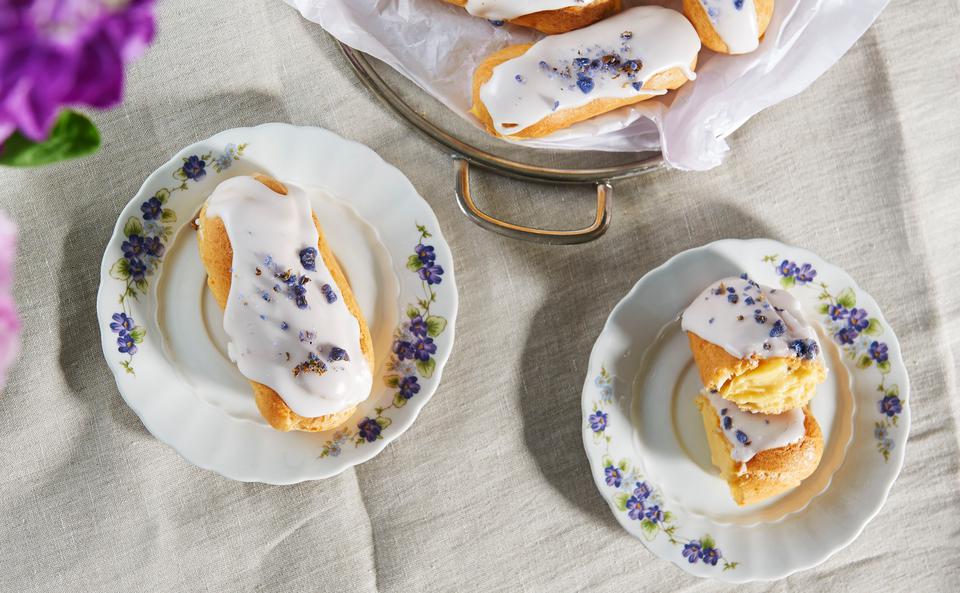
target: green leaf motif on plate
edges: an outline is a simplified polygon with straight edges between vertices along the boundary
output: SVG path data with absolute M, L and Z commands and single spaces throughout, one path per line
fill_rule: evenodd
M 123 234 L 128 237 L 132 235 L 143 235 L 143 225 L 139 218 L 131 216 L 126 222 L 123 229 Z
M 868 327 L 863 331 L 867 335 L 874 336 L 878 336 L 883 332 L 883 328 L 879 321 L 875 318 L 870 318 Z
M 841 306 L 848 309 L 854 308 L 856 305 L 856 296 L 853 290 L 848 287 L 841 291 L 837 297 L 837 303 Z
M 406 268 L 411 271 L 416 272 L 422 267 L 422 263 L 418 255 L 414 254 L 409 256 L 406 264 Z
M 431 337 L 438 337 L 445 329 L 447 324 L 447 320 L 440 316 L 428 316 L 426 320 L 428 335 Z
M 416 367 L 420 375 L 425 378 L 430 378 L 433 374 L 436 366 L 436 362 L 434 358 L 430 358 L 430 359 L 426 361 L 416 360 Z

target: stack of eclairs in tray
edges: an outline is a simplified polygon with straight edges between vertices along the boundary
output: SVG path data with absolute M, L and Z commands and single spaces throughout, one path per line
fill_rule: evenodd
M 771 20 L 775 0 L 683 0 L 682 13 L 656 5 L 634 7 L 622 11 L 621 0 L 442 0 L 499 26 L 505 23 L 532 28 L 548 35 L 535 43 L 508 46 L 486 57 L 473 72 L 471 112 L 491 135 L 512 140 L 539 138 L 601 114 L 670 92 L 695 79 L 698 56 L 702 46 L 721 54 L 744 54 L 756 50 Z
M 727 482 L 732 496 L 738 505 L 753 504 L 795 488 L 818 468 L 823 452 L 823 434 L 809 407 L 818 385 L 826 379 L 826 369 L 816 331 L 804 318 L 799 301 L 787 291 L 760 285 L 745 274 L 716 281 L 695 298 L 681 315 L 681 328 L 687 333 L 690 347 L 704 387 L 696 399 L 704 424 L 713 462 Z

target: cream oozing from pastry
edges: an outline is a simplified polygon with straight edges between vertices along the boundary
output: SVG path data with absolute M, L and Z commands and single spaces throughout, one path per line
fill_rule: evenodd
M 678 12 L 656 6 L 635 7 L 583 29 L 546 37 L 529 48 L 524 54 L 496 66 L 490 79 L 480 88 L 480 99 L 490 115 L 497 133 L 504 136 L 518 133 L 556 112 L 581 107 L 598 99 L 616 99 L 663 94 L 667 91 L 643 89 L 645 82 L 658 73 L 674 68 L 680 68 L 690 80 L 696 78 L 691 66 L 701 47 L 700 39 L 691 24 Z
M 742 411 L 734 404 L 722 398 L 715 391 L 703 390 L 705 395 L 720 418 L 721 428 L 725 436 L 731 445 L 730 455 L 735 462 L 746 463 L 761 451 L 779 448 L 798 442 L 805 436 L 805 411 L 799 408 L 779 414 L 764 414 Z
M 464 8 L 472 15 L 493 20 L 507 20 L 542 11 L 556 10 L 571 7 L 579 7 L 591 4 L 596 0 L 468 0 Z
M 302 188 L 289 184 L 286 197 L 274 192 L 251 177 L 236 177 L 220 183 L 207 202 L 207 218 L 222 218 L 233 250 L 232 279 L 223 321 L 225 330 L 230 339 L 227 352 L 246 378 L 273 388 L 295 413 L 307 417 L 316 417 L 341 411 L 364 400 L 372 387 L 371 371 L 361 349 L 359 324 L 344 302 L 339 289 L 318 251 L 318 234 L 307 195 Z
M 754 0 L 700 0 L 702 5 L 716 32 L 728 47 L 730 54 L 738 54 L 751 52 L 759 47 L 759 28 Z
M 760 359 L 776 357 L 781 358 L 797 356 L 812 360 L 818 357 L 821 350 L 815 330 L 804 318 L 800 302 L 786 290 L 763 286 L 744 276 L 730 277 L 712 284 L 695 299 L 682 314 L 682 329 L 721 347 L 732 356 L 742 359 L 754 356 Z

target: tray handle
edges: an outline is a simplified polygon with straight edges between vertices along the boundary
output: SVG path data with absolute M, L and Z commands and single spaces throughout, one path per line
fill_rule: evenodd
M 455 194 L 459 207 L 468 218 L 482 228 L 511 238 L 549 244 L 579 244 L 592 241 L 603 235 L 609 227 L 612 217 L 613 187 L 607 182 L 596 182 L 597 194 L 597 207 L 595 219 L 588 227 L 572 230 L 548 230 L 523 226 L 497 219 L 481 211 L 474 202 L 470 190 L 470 166 L 467 160 L 454 155 L 453 159 L 455 174 Z

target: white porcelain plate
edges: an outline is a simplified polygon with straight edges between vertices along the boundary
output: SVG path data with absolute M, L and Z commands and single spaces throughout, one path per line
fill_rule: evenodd
M 897 340 L 874 300 L 843 271 L 807 251 L 760 238 L 752 241 L 726 240 L 681 253 L 643 277 L 612 312 L 593 349 L 582 397 L 584 443 L 595 483 L 620 524 L 658 556 L 671 561 L 693 575 L 735 582 L 776 579 L 818 564 L 854 540 L 881 507 L 902 465 L 909 426 L 908 379 Z M 795 490 L 753 506 L 737 507 L 712 464 L 703 426 L 693 400 L 702 386 L 678 320 L 683 309 L 712 281 L 745 273 L 762 284 L 787 288 L 800 300 L 809 319 L 816 321 L 830 374 L 820 387 L 810 407 L 824 431 L 824 455 L 818 470 Z
M 322 129 L 267 123 L 258 127 L 229 130 L 186 148 L 152 174 L 122 212 L 103 258 L 97 308 L 105 357 L 116 378 L 119 391 L 150 432 L 197 465 L 238 480 L 281 484 L 328 477 L 371 458 L 407 429 L 436 390 L 453 343 L 457 301 L 452 258 L 432 210 L 403 175 L 368 148 Z M 278 432 L 269 427 L 257 410 L 249 385 L 227 357 L 221 312 L 207 288 L 192 223 L 202 203 L 219 183 L 230 177 L 258 172 L 307 188 L 331 246 L 351 284 L 374 338 L 376 372 L 372 395 L 339 430 L 322 433 Z

